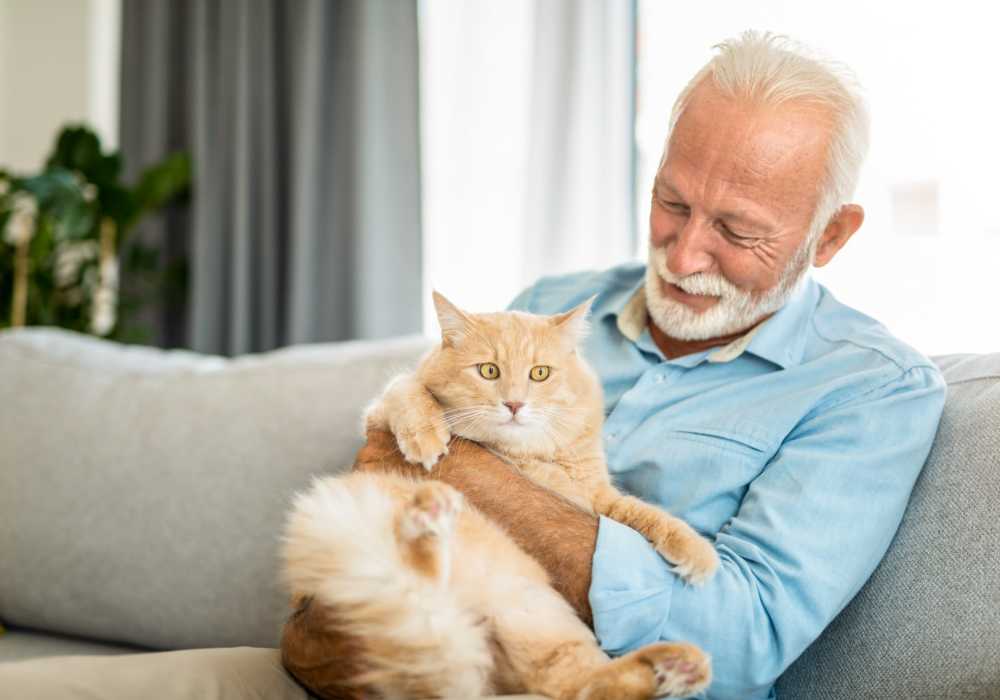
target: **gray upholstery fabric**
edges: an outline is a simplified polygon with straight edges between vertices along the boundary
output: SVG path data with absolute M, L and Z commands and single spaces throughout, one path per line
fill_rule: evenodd
M 143 348 L 125 348 L 58 330 L 0 331 L 0 620 L 48 631 L 159 648 L 236 645 L 272 646 L 285 613 L 284 597 L 276 583 L 278 535 L 291 492 L 307 485 L 310 475 L 347 466 L 359 444 L 359 411 L 393 372 L 411 364 L 428 344 L 424 339 L 308 346 L 234 360 Z M 950 390 L 939 434 L 893 546 L 867 586 L 778 683 L 781 699 L 1000 698 L 1000 550 L 1000 355 L 940 358 Z M 146 654 L 131 666 L 139 683 L 148 662 L 154 678 L 184 658 L 192 679 L 214 677 L 239 689 L 242 676 L 225 673 L 237 656 L 213 657 L 214 649 L 180 657 Z M 0 661 L 10 641 L 35 657 L 57 648 L 15 631 L 0 639 Z M 99 678 L 90 669 L 107 667 L 98 659 L 58 667 L 63 678 Z M 88 697 L 114 697 L 115 676 Z M 74 654 L 106 649 L 60 646 Z M 45 675 L 36 667 L 31 683 Z M 56 639 L 58 645 L 86 643 Z
M 278 649 L 241 648 L 206 649 L 126 655 L 113 658 L 78 656 L 30 660 L 19 663 L 0 663 L 0 697 L 21 700 L 302 700 L 313 698 L 282 669 Z M 538 695 L 503 696 L 503 700 L 546 700 Z
M 855 599 L 782 678 L 777 691 L 782 700 L 922 698 L 1000 699 L 1000 518 L 996 517 L 1000 502 L 1000 354 L 977 356 L 951 356 L 937 359 L 949 384 L 947 402 L 932 452 L 918 482 L 899 531 L 885 559 Z
M 26 659 L 73 655 L 91 655 L 95 656 L 129 654 L 144 651 L 138 648 L 107 644 L 91 640 L 20 629 L 10 629 L 0 636 L 0 664 Z
M 0 664 L 0 697 L 21 700 L 303 700 L 310 696 L 282 668 L 279 650 L 239 647 L 125 655 L 112 657 L 70 656 Z
M 279 536 L 292 493 L 307 486 L 312 474 L 336 471 L 350 464 L 361 442 L 359 413 L 394 371 L 410 365 L 428 343 L 420 338 L 299 347 L 235 360 L 116 345 L 53 329 L 0 332 L 0 589 L 0 619 L 11 625 L 162 649 L 214 646 L 276 646 L 288 605 L 277 581 Z

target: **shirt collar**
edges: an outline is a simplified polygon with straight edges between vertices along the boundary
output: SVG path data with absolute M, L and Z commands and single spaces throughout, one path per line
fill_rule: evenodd
M 713 363 L 724 363 L 734 360 L 745 352 L 755 355 L 775 364 L 784 369 L 801 363 L 805 344 L 807 326 L 818 300 L 818 286 L 811 276 L 807 276 L 782 308 L 768 319 L 726 345 L 711 349 L 703 359 Z M 635 343 L 640 343 L 648 325 L 648 315 L 643 277 L 623 304 L 614 305 L 603 315 L 615 315 L 617 327 L 623 336 Z

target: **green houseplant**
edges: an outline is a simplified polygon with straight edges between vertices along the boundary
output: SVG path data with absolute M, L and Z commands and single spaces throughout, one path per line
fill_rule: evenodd
M 97 135 L 85 126 L 68 126 L 61 131 L 41 173 L 19 176 L 0 169 L 0 327 L 31 325 L 52 325 L 125 341 L 140 341 L 145 333 L 129 321 L 147 299 L 136 294 L 122 294 L 119 282 L 122 276 L 143 277 L 146 289 L 161 289 L 166 278 L 153 250 L 128 237 L 142 217 L 187 194 L 192 177 L 189 156 L 179 152 L 146 169 L 132 186 L 121 181 L 122 162 L 118 152 L 104 153 Z

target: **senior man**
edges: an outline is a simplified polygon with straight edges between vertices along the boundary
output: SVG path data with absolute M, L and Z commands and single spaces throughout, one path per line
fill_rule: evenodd
M 685 585 L 643 537 L 622 524 L 577 510 L 494 459 L 452 451 L 434 473 L 463 491 L 472 503 L 504 525 L 551 572 L 554 584 L 593 626 L 604 650 L 615 655 L 656 640 L 688 640 L 712 654 L 714 675 L 708 698 L 771 698 L 775 680 L 853 597 L 878 564 L 893 537 L 933 439 L 944 401 L 945 384 L 933 364 L 873 320 L 842 304 L 808 276 L 809 267 L 828 265 L 863 223 L 863 209 L 850 202 L 867 145 L 866 109 L 845 69 L 812 56 L 783 38 L 749 32 L 719 46 L 717 56 L 697 74 L 677 100 L 661 164 L 653 184 L 648 263 L 542 280 L 517 297 L 511 308 L 545 314 L 566 310 L 596 294 L 586 354 L 602 378 L 606 404 L 605 444 L 610 471 L 621 486 L 683 518 L 713 540 L 722 564 L 716 576 L 701 588 Z M 309 633 L 307 610 L 291 623 L 285 646 L 291 669 Z M 359 461 L 371 465 L 391 461 L 392 438 L 373 434 Z

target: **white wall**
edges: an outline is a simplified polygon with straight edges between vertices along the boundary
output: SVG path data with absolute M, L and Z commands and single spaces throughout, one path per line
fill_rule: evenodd
M 56 133 L 67 122 L 86 122 L 97 130 L 106 148 L 117 146 L 119 74 L 120 0 L 0 0 L 0 167 L 18 172 L 34 171 L 41 165 L 52 147 Z

